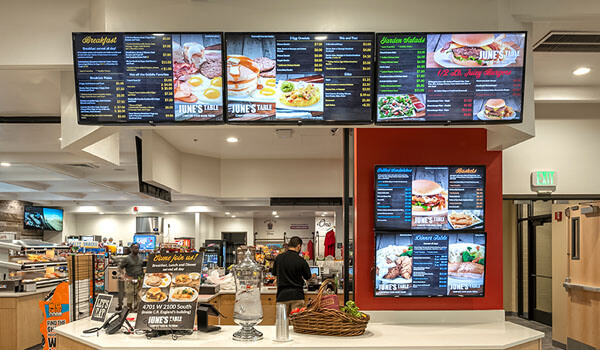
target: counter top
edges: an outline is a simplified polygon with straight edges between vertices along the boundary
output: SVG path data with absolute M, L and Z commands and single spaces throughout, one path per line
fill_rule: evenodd
M 0 292 L 0 298 L 9 298 L 22 297 L 39 294 L 47 293 L 51 291 L 57 287 L 55 286 L 51 286 L 53 287 L 46 287 L 40 288 L 33 292 Z
M 288 347 L 298 349 L 372 349 L 375 345 L 379 349 L 507 349 L 543 338 L 543 333 L 508 322 L 499 322 L 476 324 L 400 324 L 370 323 L 365 334 L 357 337 L 332 337 L 298 334 L 291 332 L 292 341 L 287 343 L 275 343 L 275 326 L 260 326 L 256 328 L 264 334 L 264 340 L 252 343 L 235 342 L 231 337 L 235 331 L 239 330 L 240 326 L 222 326 L 221 331 L 210 333 L 195 332 L 191 335 L 181 337 L 175 341 L 166 336 L 149 340 L 142 334 L 126 335 L 121 333 L 110 335 L 101 332 L 96 336 L 82 336 L 84 330 L 98 325 L 87 318 L 55 328 L 57 334 L 96 349 L 108 350 L 145 349 L 151 348 L 157 350 L 176 349 L 228 349 Z

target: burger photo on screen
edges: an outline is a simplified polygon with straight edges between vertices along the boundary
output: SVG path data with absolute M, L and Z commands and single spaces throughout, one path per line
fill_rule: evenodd
M 450 42 L 445 44 L 441 51 L 447 54 L 450 61 L 457 65 L 471 67 L 491 66 L 504 60 L 505 56 L 502 53 L 509 48 L 506 45 L 500 42 L 501 37 L 495 38 L 494 33 L 479 33 L 477 34 L 453 34 Z
M 507 106 L 505 100 L 501 99 L 490 99 L 485 102 L 483 112 L 484 116 L 488 119 L 500 119 L 512 117 L 514 114 L 514 110 L 509 106 Z
M 434 213 L 447 210 L 447 193 L 440 184 L 430 180 L 419 179 L 412 182 L 412 211 L 414 215 L 419 215 L 419 213 Z

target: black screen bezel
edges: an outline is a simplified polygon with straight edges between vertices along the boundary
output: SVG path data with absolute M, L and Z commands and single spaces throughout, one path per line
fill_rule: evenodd
M 371 71 L 371 115 L 369 121 L 327 121 L 323 120 L 289 121 L 266 121 L 262 120 L 252 121 L 241 121 L 229 120 L 228 111 L 228 104 L 224 108 L 224 119 L 226 124 L 231 125 L 284 125 L 293 125 L 300 126 L 304 125 L 321 126 L 342 126 L 365 125 L 370 125 L 374 123 L 373 117 L 374 113 L 373 104 L 375 100 L 374 88 L 376 65 L 375 56 L 375 42 L 376 32 L 339 32 L 325 31 L 323 32 L 225 32 L 223 48 L 224 52 L 224 64 L 226 65 L 228 35 L 249 35 L 328 35 L 371 35 L 372 44 Z M 224 74 L 224 86 L 227 86 L 227 76 L 225 67 Z M 228 93 L 224 93 L 225 99 L 228 103 Z
M 484 275 L 482 292 L 481 294 L 453 295 L 377 295 L 377 275 L 373 279 L 373 298 L 386 298 L 390 299 L 403 298 L 484 298 L 485 294 L 488 274 L 487 273 L 487 267 L 488 237 L 488 233 L 484 231 L 483 232 L 471 231 L 467 232 L 463 231 L 462 232 L 466 234 L 483 234 L 485 237 L 486 261 L 484 265 Z M 444 234 L 452 233 L 456 233 L 460 234 L 461 231 L 455 232 L 453 231 L 431 231 L 425 232 L 401 230 L 395 231 L 385 231 L 379 230 L 375 232 L 375 238 L 378 233 L 407 234 L 434 234 L 437 232 Z M 374 259 L 374 269 L 376 269 L 377 249 L 375 241 L 373 245 L 374 249 L 373 253 Z
M 147 125 L 151 126 L 168 125 L 225 125 L 226 94 L 222 93 L 223 113 L 220 121 L 182 121 L 178 122 L 174 121 L 162 121 L 158 122 L 152 121 L 138 121 L 126 120 L 114 122 L 101 122 L 91 119 L 82 120 L 80 114 L 80 110 L 78 84 L 78 79 L 75 66 L 74 69 L 75 85 L 77 118 L 79 125 L 114 126 L 122 126 L 131 125 L 140 126 Z M 198 34 L 219 35 L 221 39 L 221 56 L 222 74 L 225 75 L 224 44 L 224 36 L 223 32 L 212 31 L 201 32 L 72 32 L 72 48 L 73 64 L 76 64 L 75 35 L 96 35 L 100 34 L 109 35 L 150 35 L 158 33 L 171 35 L 192 34 Z M 223 90 L 226 87 L 224 77 L 223 75 Z
M 526 76 L 527 42 L 527 31 L 455 31 L 451 32 L 447 31 L 441 31 L 439 32 L 377 32 L 375 42 L 375 83 L 373 87 L 373 101 L 372 106 L 373 114 L 372 119 L 375 125 L 382 126 L 388 126 L 409 125 L 413 126 L 420 125 L 489 125 L 522 124 L 524 119 L 524 101 Z M 380 37 L 384 35 L 418 35 L 441 34 L 491 34 L 524 34 L 524 40 L 523 71 L 521 89 L 521 105 L 520 118 L 516 120 L 460 120 L 421 121 L 413 121 L 407 120 L 383 122 L 378 120 L 376 104 L 379 90 L 379 66 L 378 62 Z
M 38 230 L 56 232 L 62 232 L 64 229 L 64 209 L 58 208 L 45 207 L 35 206 L 31 206 L 27 205 L 29 206 L 24 206 L 24 210 L 23 227 L 25 229 L 34 230 Z M 62 212 L 63 230 L 57 231 L 59 230 L 48 229 L 44 228 L 44 227 L 43 223 L 41 228 L 26 225 L 25 214 L 26 213 L 31 211 L 30 207 L 31 208 L 37 208 L 41 209 L 41 213 L 44 220 L 45 221 L 44 209 L 48 209 L 59 210 Z
M 486 221 L 487 217 L 486 210 L 487 171 L 487 166 L 482 164 L 469 164 L 447 165 L 395 165 L 377 164 L 374 166 L 373 179 L 374 188 L 373 191 L 373 230 L 377 232 L 396 232 L 400 231 L 405 232 L 419 232 L 423 233 L 430 232 L 470 232 L 468 233 L 484 232 L 486 228 Z M 423 167 L 481 167 L 484 169 L 483 175 L 484 185 L 484 192 L 483 194 L 484 198 L 483 217 L 484 215 L 483 223 L 483 227 L 475 229 L 474 228 L 468 229 L 431 229 L 425 228 L 419 229 L 391 228 L 379 228 L 376 226 L 377 206 L 376 202 L 377 190 L 377 167 L 408 167 L 412 168 Z

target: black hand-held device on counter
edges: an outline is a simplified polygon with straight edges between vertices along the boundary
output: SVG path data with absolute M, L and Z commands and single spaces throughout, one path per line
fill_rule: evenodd
M 197 308 L 197 327 L 198 331 L 203 332 L 211 332 L 220 330 L 221 328 L 217 326 L 208 325 L 208 315 L 215 316 L 219 316 L 226 317 L 221 313 L 212 304 L 206 303 L 200 303 Z
M 126 318 L 129 312 L 129 307 L 124 306 L 121 312 L 113 314 L 108 320 L 106 320 L 102 326 L 98 327 L 91 328 L 83 331 L 84 334 L 94 333 L 106 328 L 106 334 L 113 334 L 119 331 L 125 323 L 128 331 L 132 332 L 133 328 L 129 322 Z

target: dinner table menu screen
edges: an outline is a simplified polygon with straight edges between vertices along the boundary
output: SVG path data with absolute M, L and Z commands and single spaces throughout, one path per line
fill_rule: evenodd
M 204 122 L 223 123 L 222 33 L 73 33 L 73 49 L 77 100 L 78 120 L 80 124 L 155 123 Z
M 485 182 L 485 166 L 397 166 L 380 165 L 375 167 L 375 230 L 484 230 Z
M 425 233 L 377 232 L 375 239 L 375 261 L 376 267 L 375 296 L 385 296 L 389 297 L 410 296 L 426 297 L 439 296 L 484 296 L 486 253 L 486 233 L 451 233 L 447 232 Z
M 227 71 L 227 122 L 260 122 L 283 123 L 287 122 L 326 123 L 370 123 L 372 119 L 372 89 L 374 49 L 373 45 L 374 33 L 226 33 Z
M 526 32 L 511 32 L 503 33 L 490 32 L 482 33 L 378 33 L 376 38 L 377 48 L 376 115 L 376 123 L 406 123 L 410 122 L 431 123 L 476 123 L 499 122 L 518 123 L 522 121 L 522 116 L 526 38 Z

